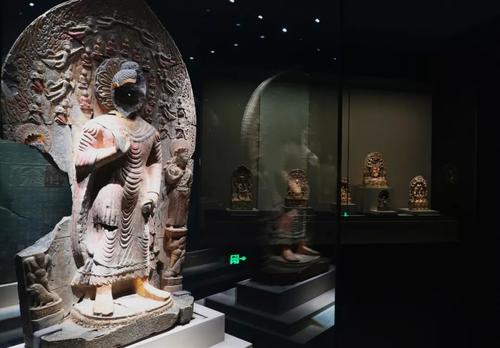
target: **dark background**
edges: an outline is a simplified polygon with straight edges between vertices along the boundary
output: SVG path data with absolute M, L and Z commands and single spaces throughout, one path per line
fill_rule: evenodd
M 458 239 L 441 242 L 363 244 L 337 245 L 335 255 L 337 267 L 336 338 L 339 347 L 491 347 L 497 345 L 490 339 L 499 331 L 492 318 L 500 297 L 494 285 L 498 277 L 495 234 L 499 229 L 497 213 L 499 147 L 496 120 L 499 116 L 500 78 L 500 14 L 497 1 L 399 1 L 395 0 L 279 1 L 176 1 L 149 0 L 149 4 L 171 34 L 183 55 L 192 79 L 199 115 L 203 114 L 201 104 L 203 76 L 211 69 L 229 67 L 240 69 L 301 69 L 310 72 L 336 74 L 341 84 L 346 77 L 360 75 L 421 82 L 431 87 L 433 94 L 433 205 L 444 213 L 458 219 Z M 31 7 L 28 1 L 2 1 L 2 61 L 16 38 L 32 20 L 60 1 L 34 1 Z M 192 204 L 190 238 L 192 248 L 197 249 L 199 212 L 197 204 Z M 204 168 L 197 167 L 192 197 L 198 197 L 201 191 L 199 178 Z M 447 175 L 449 167 L 456 174 L 453 182 Z M 257 18 L 258 13 L 265 17 L 261 22 Z

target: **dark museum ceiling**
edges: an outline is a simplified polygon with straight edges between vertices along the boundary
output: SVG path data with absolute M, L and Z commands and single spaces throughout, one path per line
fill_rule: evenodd
M 254 0 L 186 0 L 180 1 L 158 0 L 146 0 L 175 40 L 187 63 L 193 67 L 201 63 L 222 66 L 233 65 L 281 67 L 290 66 L 305 66 L 334 67 L 339 53 L 339 0 L 326 1 Z M 423 60 L 441 49 L 444 43 L 456 37 L 485 26 L 498 29 L 500 21 L 500 2 L 490 0 L 477 1 L 463 0 L 428 0 L 412 1 L 390 0 L 343 0 L 343 24 L 342 47 L 353 48 L 348 55 L 344 53 L 344 62 L 353 57 L 357 61 L 362 56 L 376 64 L 396 56 L 404 56 L 403 60 Z M 35 18 L 62 1 L 52 0 L 2 1 L 2 61 L 20 32 Z

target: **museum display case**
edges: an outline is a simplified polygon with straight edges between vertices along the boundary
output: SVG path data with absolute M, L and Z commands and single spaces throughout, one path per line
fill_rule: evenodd
M 342 287 L 340 257 L 349 247 L 458 243 L 467 221 L 463 214 L 473 207 L 474 188 L 466 184 L 473 178 L 476 135 L 472 125 L 474 91 L 459 86 L 451 76 L 455 61 L 452 47 L 437 51 L 415 48 L 416 54 L 402 42 L 383 43 L 357 15 L 351 4 L 341 0 L 331 2 L 199 1 L 48 0 L 25 3 L 5 2 L 2 12 L 13 14 L 2 25 L 2 89 L 0 157 L 0 235 L 4 244 L 0 249 L 0 346 L 37 347 L 59 346 L 202 347 L 325 347 L 339 344 L 338 322 L 347 316 L 340 301 L 350 290 Z M 455 123 L 454 114 L 463 115 Z

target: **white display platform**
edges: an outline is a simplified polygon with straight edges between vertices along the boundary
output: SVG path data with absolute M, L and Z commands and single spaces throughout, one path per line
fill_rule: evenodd
M 177 326 L 171 330 L 165 332 L 148 338 L 127 346 L 129 348 L 160 348 L 171 347 L 194 348 L 251 348 L 252 344 L 250 343 L 225 333 L 225 318 L 224 314 L 201 305 L 194 302 L 194 311 L 193 318 L 188 324 Z M 24 344 L 13 346 L 10 348 L 23 348 Z
M 408 208 L 400 208 L 399 211 L 404 214 L 412 215 L 417 216 L 440 216 L 440 215 L 439 211 L 430 209 L 412 210 Z
M 17 287 L 17 282 L 12 282 L 14 283 L 1 284 L 0 287 L 0 308 L 2 308 L 14 306 L 19 305 Z
M 389 195 L 389 206 L 391 205 L 392 195 L 392 187 L 389 186 L 385 187 L 375 187 L 355 186 L 353 192 L 353 200 L 356 199 L 360 206 L 360 211 L 366 214 L 374 213 L 387 214 L 387 211 L 377 211 L 378 201 L 378 195 L 383 191 L 388 191 Z M 397 214 L 397 212 L 391 209 L 391 214 Z
M 22 336 L 22 332 L 20 316 L 20 310 L 17 289 L 17 283 L 0 284 L 0 347 L 4 347 L 7 343 L 5 342 L 14 342 L 18 341 L 18 338 Z

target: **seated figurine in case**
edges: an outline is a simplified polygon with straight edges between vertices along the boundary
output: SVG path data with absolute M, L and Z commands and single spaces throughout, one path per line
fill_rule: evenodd
M 409 210 L 423 210 L 428 209 L 428 192 L 427 183 L 423 176 L 419 175 L 413 178 L 410 182 L 409 187 Z
M 386 176 L 386 172 L 381 152 L 371 152 L 366 156 L 364 164 L 363 179 L 363 185 L 369 187 L 388 187 Z

